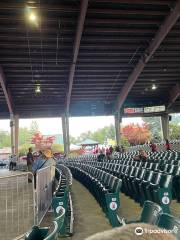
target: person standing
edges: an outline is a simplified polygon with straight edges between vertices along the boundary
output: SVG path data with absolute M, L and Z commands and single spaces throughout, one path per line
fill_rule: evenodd
M 167 150 L 171 150 L 171 146 L 168 139 L 166 139 L 165 142 L 165 149 Z
M 17 156 L 14 154 L 13 153 L 10 157 L 9 171 L 15 171 L 16 170 L 17 162 Z
M 32 167 L 32 171 L 34 176 L 34 181 L 35 187 L 36 189 L 36 174 L 38 170 L 46 167 L 51 166 L 51 177 L 53 181 L 55 174 L 55 167 L 56 163 L 54 159 L 53 160 L 53 155 L 51 150 L 49 149 L 45 149 L 36 161 L 35 160 Z
M 32 148 L 29 148 L 27 155 L 27 169 L 28 171 L 32 172 L 33 159 Z

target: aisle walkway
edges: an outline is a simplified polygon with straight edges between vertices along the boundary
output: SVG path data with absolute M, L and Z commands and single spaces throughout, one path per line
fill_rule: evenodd
M 74 213 L 74 235 L 67 239 L 78 240 L 82 240 L 86 238 L 86 237 L 98 232 L 106 230 L 111 229 L 111 227 L 108 221 L 97 202 L 88 190 L 81 184 L 77 181 L 73 179 L 72 192 L 72 197 Z

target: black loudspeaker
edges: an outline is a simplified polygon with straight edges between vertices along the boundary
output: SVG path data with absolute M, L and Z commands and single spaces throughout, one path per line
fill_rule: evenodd
M 172 121 L 172 117 L 173 116 L 169 115 L 169 121 Z

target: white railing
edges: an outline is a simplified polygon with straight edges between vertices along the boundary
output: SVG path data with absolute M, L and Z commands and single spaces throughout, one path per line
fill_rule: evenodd
M 37 171 L 36 176 L 36 204 L 37 210 L 36 208 L 37 213 L 36 218 L 36 224 L 39 224 L 42 220 L 48 210 L 51 205 L 52 199 L 52 191 L 53 181 L 55 174 L 55 167 L 53 166 L 48 166 Z
M 14 238 L 23 234 L 34 225 L 35 215 L 35 206 L 34 189 L 34 185 L 32 173 L 25 172 L 27 173 L 23 173 L 9 176 L 0 177 L 0 239 L 7 240 L 11 240 Z M 28 177 L 33 180 L 30 182 L 28 181 Z

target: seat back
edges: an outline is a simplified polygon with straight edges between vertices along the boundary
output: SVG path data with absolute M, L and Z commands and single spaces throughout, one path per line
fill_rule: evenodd
M 148 223 L 153 225 L 156 224 L 157 221 L 160 215 L 161 214 L 163 213 L 162 208 L 157 204 L 153 202 L 149 201 L 145 201 L 143 207 L 142 214 L 141 212 L 140 222 Z
M 153 174 L 153 171 L 147 170 L 143 178 L 143 180 L 147 181 L 151 181 L 150 180 Z
M 59 206 L 56 208 L 56 212 L 58 215 L 54 220 L 57 222 L 58 226 L 58 233 L 60 231 L 63 225 L 65 216 L 65 209 L 61 206 Z
M 53 228 L 51 232 L 50 232 L 46 238 L 43 239 L 45 240 L 57 240 L 58 238 L 58 225 L 56 221 L 53 221 Z
M 180 175 L 180 166 L 179 165 L 175 165 L 175 166 L 172 172 L 172 175 Z
M 113 184 L 113 192 L 116 193 L 120 191 L 122 184 L 122 180 L 115 177 Z
M 172 234 L 174 234 L 178 240 L 179 238 L 180 240 L 180 220 L 169 214 L 165 213 L 164 213 L 162 214 L 161 214 L 158 220 L 157 225 L 158 226 L 161 228 L 167 229 L 168 230 L 172 230 Z
M 159 182 L 161 188 L 166 188 L 171 187 L 172 179 L 172 175 L 164 174 L 163 173 L 160 180 L 160 184 Z
M 142 179 L 146 171 L 143 167 L 142 169 L 140 168 L 139 170 L 136 178 L 141 179 Z
M 41 240 L 45 239 L 46 235 L 47 236 L 49 230 L 48 226 L 47 228 L 40 228 L 37 226 L 33 226 L 31 230 L 30 231 L 26 233 L 25 238 L 25 240 L 37 240 L 35 239 Z
M 158 184 L 160 180 L 161 176 L 161 173 L 157 172 L 154 172 L 151 180 L 151 183 L 156 184 Z

